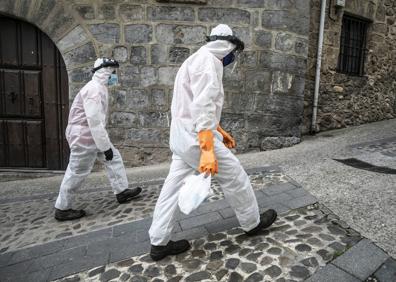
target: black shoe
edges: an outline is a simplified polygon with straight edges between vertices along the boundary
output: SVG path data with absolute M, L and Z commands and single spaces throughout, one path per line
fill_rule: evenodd
M 256 227 L 249 231 L 245 231 L 246 235 L 251 236 L 252 236 L 256 235 L 259 231 L 272 225 L 275 221 L 277 217 L 277 214 L 275 210 L 271 209 L 269 209 L 260 215 L 260 223 Z
M 142 189 L 139 187 L 131 189 L 127 189 L 122 192 L 118 194 L 116 194 L 117 201 L 121 204 L 126 203 L 130 201 L 135 197 L 141 193 Z
M 59 221 L 63 221 L 70 220 L 78 219 L 85 216 L 86 214 L 84 210 L 75 210 L 71 209 L 65 210 L 56 209 L 55 207 L 55 219 Z
M 190 243 L 186 240 L 181 240 L 177 241 L 169 241 L 169 243 L 165 246 L 157 246 L 151 245 L 151 249 L 150 254 L 152 260 L 157 261 L 162 259 L 169 255 L 176 255 L 184 252 L 189 250 L 191 247 Z

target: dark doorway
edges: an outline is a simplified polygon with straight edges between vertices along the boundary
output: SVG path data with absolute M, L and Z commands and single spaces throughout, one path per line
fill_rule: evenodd
M 61 55 L 57 48 L 47 35 L 31 24 L 16 19 L 0 16 L 0 167 L 7 168 L 34 168 L 58 170 L 65 169 L 68 163 L 69 149 L 64 134 L 67 123 L 68 107 L 68 80 L 65 65 Z

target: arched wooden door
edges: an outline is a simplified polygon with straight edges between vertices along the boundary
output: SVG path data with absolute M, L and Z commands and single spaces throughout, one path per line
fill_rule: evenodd
M 31 24 L 16 19 L 0 16 L 0 167 L 7 168 L 34 168 L 58 170 L 66 168 L 68 160 L 68 147 L 64 135 L 68 112 L 68 85 L 67 74 L 64 62 L 60 53 L 48 36 Z

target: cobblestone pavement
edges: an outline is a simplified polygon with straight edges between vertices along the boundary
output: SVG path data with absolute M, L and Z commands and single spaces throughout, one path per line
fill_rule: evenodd
M 119 205 L 116 201 L 112 192 L 108 190 L 97 191 L 88 193 L 78 194 L 76 197 L 76 207 L 86 209 L 88 216 L 79 220 L 60 223 L 53 218 L 53 207 L 56 196 L 42 198 L 21 203 L 12 202 L 0 205 L 0 211 L 3 216 L 0 219 L 0 241 L 0 253 L 14 250 L 59 239 L 73 236 L 89 232 L 111 226 L 137 220 L 151 216 L 162 185 L 162 182 L 157 184 L 143 185 L 143 191 L 140 197 L 127 204 Z M 251 182 L 255 190 L 264 189 L 270 186 L 291 181 L 292 180 L 275 168 L 270 170 L 258 173 L 254 173 L 250 175 Z M 210 202 L 223 198 L 223 194 L 218 184 L 214 181 L 212 184 L 213 195 L 206 200 Z
M 169 257 L 157 263 L 152 261 L 148 254 L 131 258 L 123 261 L 99 267 L 62 279 L 57 281 L 184 281 L 302 281 L 334 258 L 339 256 L 361 239 L 360 235 L 355 231 L 349 228 L 334 215 L 324 208 L 320 209 L 317 205 L 307 207 L 292 211 L 279 218 L 271 228 L 254 237 L 247 237 L 240 228 L 236 228 L 223 232 L 216 233 L 193 241 L 191 250 L 183 254 L 173 257 Z

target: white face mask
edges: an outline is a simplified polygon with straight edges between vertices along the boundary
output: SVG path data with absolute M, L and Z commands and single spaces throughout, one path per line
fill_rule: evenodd
M 118 84 L 118 75 L 113 73 L 112 73 L 109 78 L 108 81 L 108 86 L 113 86 L 117 84 Z

